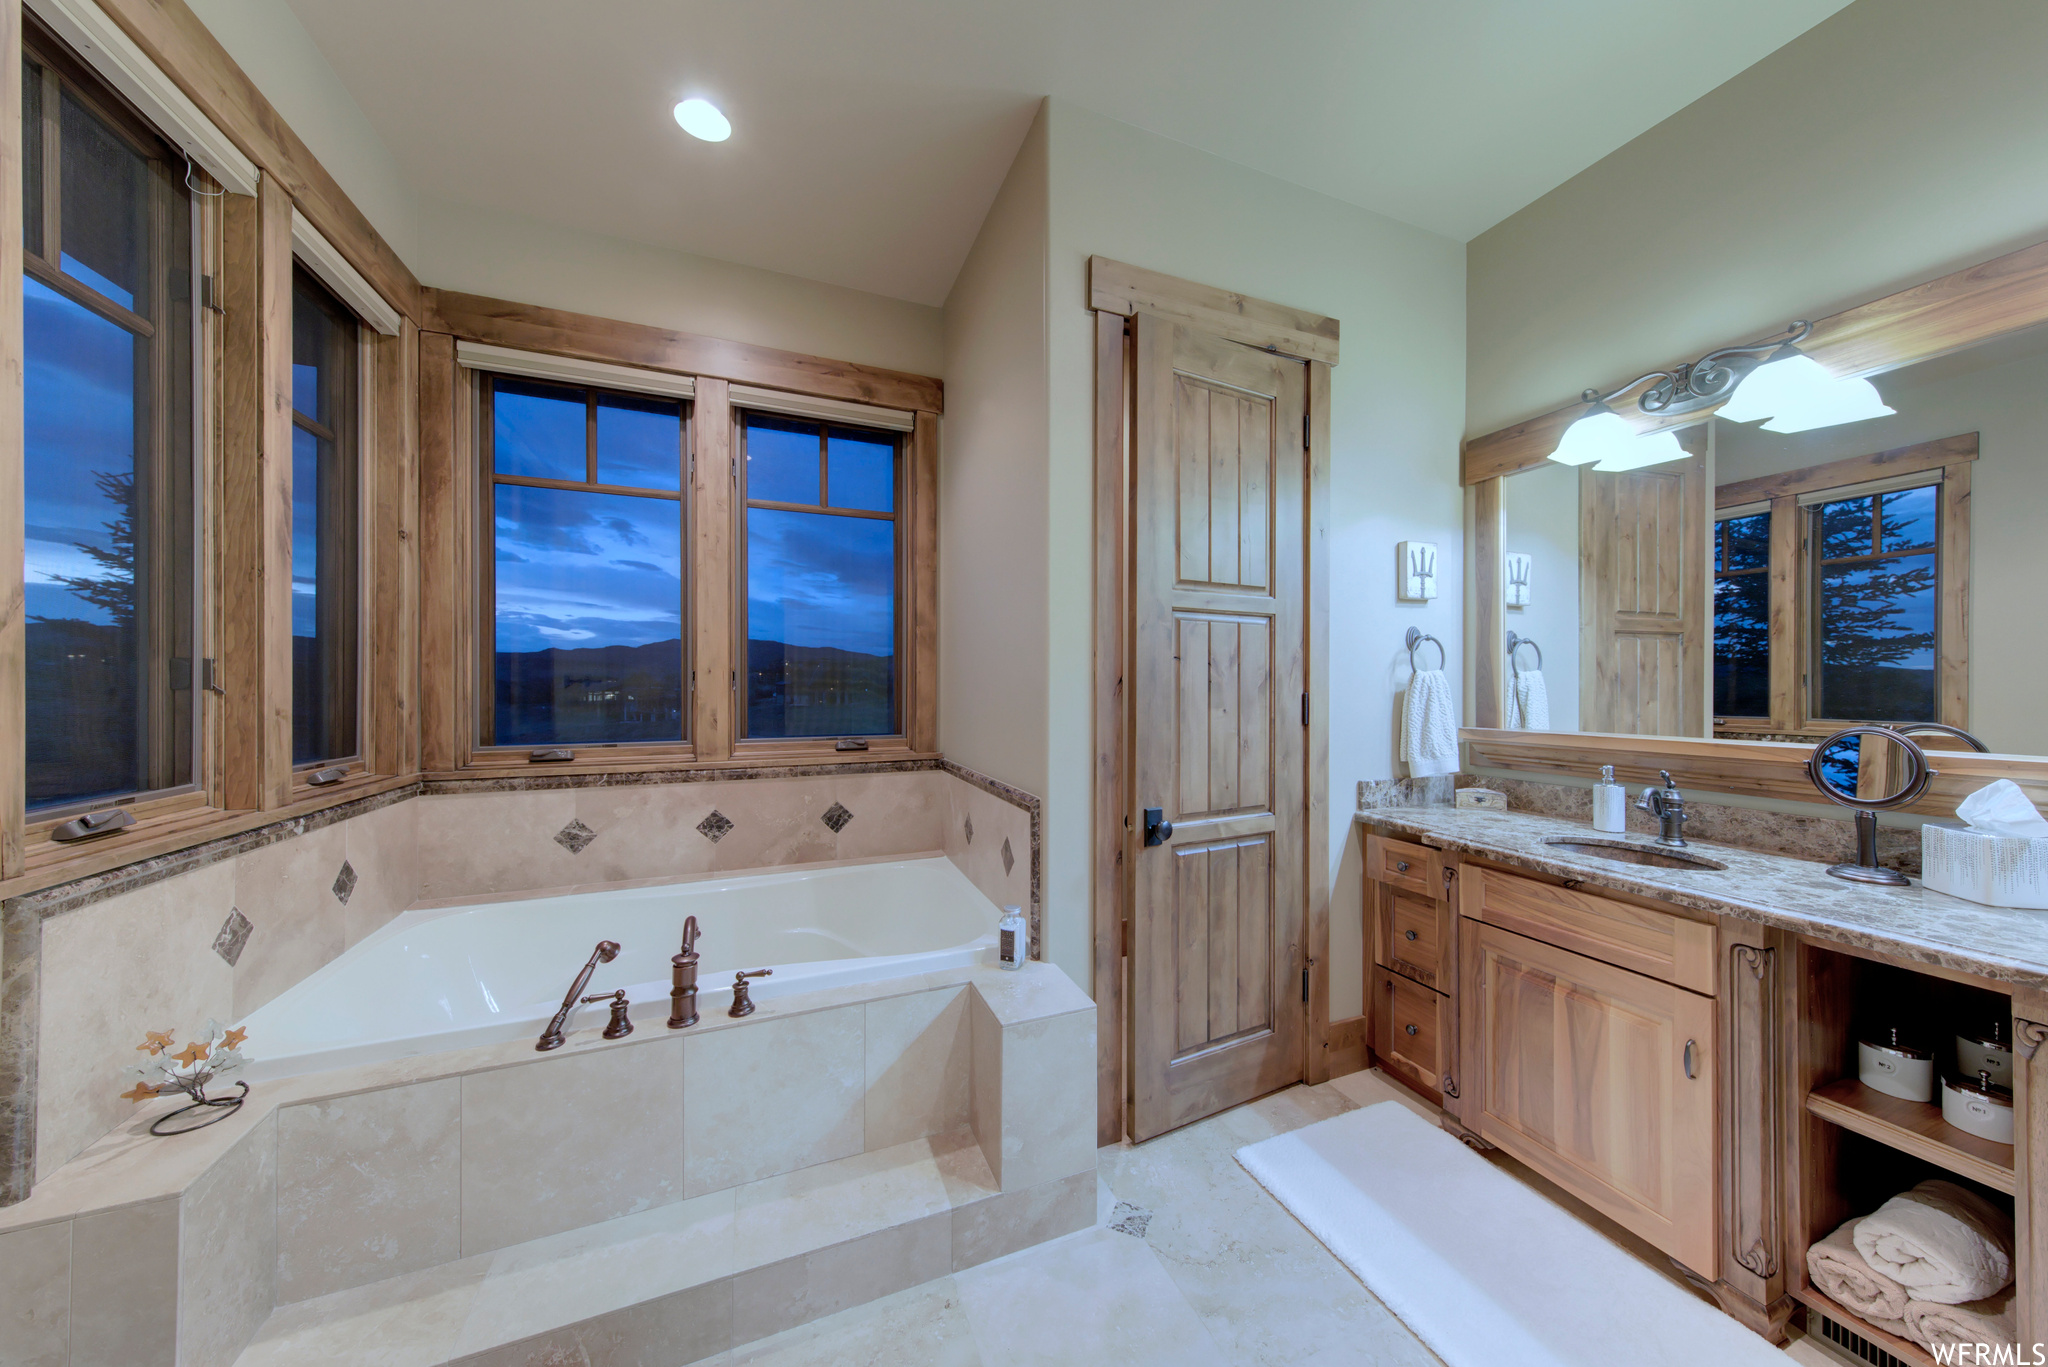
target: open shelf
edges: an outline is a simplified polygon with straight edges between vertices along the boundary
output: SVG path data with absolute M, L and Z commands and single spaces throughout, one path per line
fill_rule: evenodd
M 1855 1078 L 1844 1078 L 1817 1088 L 1808 1095 L 1806 1107 L 1813 1115 L 2008 1195 L 2016 1192 L 2012 1147 L 1972 1135 L 1943 1121 L 1940 1106 L 1897 1098 L 1870 1088 Z
M 1792 1289 L 1792 1296 L 1810 1311 L 1822 1314 L 1860 1335 L 1875 1346 L 1914 1367 L 1934 1367 L 1934 1358 L 1919 1345 L 1873 1326 L 1809 1285 Z M 1818 1333 L 1809 1325 L 1809 1332 Z

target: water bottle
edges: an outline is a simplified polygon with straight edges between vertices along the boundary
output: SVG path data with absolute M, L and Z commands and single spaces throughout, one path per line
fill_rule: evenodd
M 1029 952 L 1027 923 L 1020 907 L 1012 905 L 1003 907 L 998 929 L 998 950 L 1000 967 L 1011 970 L 1021 969 Z

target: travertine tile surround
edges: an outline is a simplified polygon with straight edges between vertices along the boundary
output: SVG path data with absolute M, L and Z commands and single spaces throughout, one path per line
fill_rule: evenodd
M 589 780 L 542 776 L 398 792 L 5 903 L 4 988 L 0 988 L 0 1200 L 49 1174 L 131 1113 L 117 1075 L 146 1029 L 195 1030 L 205 1019 L 236 1020 L 326 963 L 417 901 L 886 855 L 945 852 L 992 901 L 1029 907 L 1036 941 L 1039 819 L 1036 799 L 950 764 L 922 763 L 714 780 L 695 775 L 631 775 Z M 215 947 L 224 926 L 237 913 L 252 926 L 237 954 Z M 695 829 L 714 810 L 732 824 L 715 842 Z M 849 815 L 835 830 L 822 818 L 836 803 Z M 585 833 L 566 845 L 555 838 L 574 821 Z
M 0 1215 L 0 1341 L 48 1344 L 51 1364 L 108 1361 L 227 1367 L 277 1306 L 348 1293 L 405 1297 L 391 1312 L 432 1320 L 443 1290 L 466 1306 L 447 1341 L 467 1323 L 510 1351 L 511 1324 L 529 1324 L 541 1340 L 591 1313 L 588 1302 L 547 1306 L 543 1277 L 515 1297 L 506 1276 L 581 1248 L 693 1232 L 730 1231 L 729 1263 L 690 1274 L 728 1280 L 689 1317 L 724 1348 L 1079 1227 L 1092 1212 L 1094 1010 L 1084 994 L 1050 964 L 1013 974 L 983 967 L 767 1000 L 747 1021 L 716 1016 L 684 1033 L 646 1029 L 615 1043 L 581 1030 L 561 1055 L 537 1056 L 522 1041 L 262 1084 L 242 1115 L 174 1143 L 146 1138 L 139 1116 Z M 583 1265 L 582 1294 L 609 1296 L 623 1318 L 608 1334 L 682 1309 L 665 1287 L 633 1301 L 631 1276 L 679 1276 L 671 1258 L 654 1274 L 625 1254 L 610 1273 Z M 487 1268 L 505 1304 L 479 1318 L 474 1301 Z M 719 1111 L 727 1093 L 753 1105 Z M 718 1123 L 692 1125 L 700 1107 Z M 930 1139 L 926 1158 L 905 1150 Z

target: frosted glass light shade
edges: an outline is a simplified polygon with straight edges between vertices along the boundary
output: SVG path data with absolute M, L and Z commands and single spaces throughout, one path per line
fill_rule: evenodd
M 1718 416 L 1734 422 L 1752 422 L 1765 417 L 1764 431 L 1792 433 L 1890 415 L 1894 412 L 1866 379 L 1836 377 L 1812 358 L 1797 352 L 1759 367 L 1744 379 L 1728 402 L 1718 410 Z
M 1640 436 L 1623 418 L 1609 410 L 1599 409 L 1571 423 L 1550 459 L 1568 465 L 1594 464 L 1596 470 L 1604 472 L 1626 471 L 1686 456 L 1671 430 Z
M 1624 450 L 1637 439 L 1634 430 L 1612 410 L 1601 408 L 1581 417 L 1568 426 L 1558 446 L 1549 456 L 1550 460 L 1573 466 L 1594 463 Z

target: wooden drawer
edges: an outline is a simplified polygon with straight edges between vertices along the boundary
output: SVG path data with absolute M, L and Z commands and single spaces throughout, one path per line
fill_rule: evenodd
M 1706 995 L 1715 994 L 1715 926 L 1669 913 L 1468 864 L 1458 878 L 1460 914 Z
M 1441 894 L 1441 853 L 1416 844 L 1375 835 L 1367 836 L 1366 855 L 1366 877 L 1432 900 Z
M 1446 1000 L 1441 994 L 1383 969 L 1377 972 L 1373 1017 L 1374 1051 L 1380 1064 L 1427 1091 L 1440 1092 L 1442 1068 L 1441 1047 L 1443 1035 L 1441 1018 Z
M 1444 958 L 1449 938 L 1449 906 L 1446 902 L 1420 897 L 1402 888 L 1387 887 L 1378 895 L 1377 964 L 1439 991 L 1449 988 L 1449 967 Z

